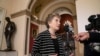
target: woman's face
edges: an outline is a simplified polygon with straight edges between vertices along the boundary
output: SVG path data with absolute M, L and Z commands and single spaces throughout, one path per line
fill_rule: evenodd
M 51 28 L 57 31 L 58 29 L 59 31 L 60 25 L 60 18 L 56 16 L 54 17 L 53 18 L 49 23 L 49 28 Z

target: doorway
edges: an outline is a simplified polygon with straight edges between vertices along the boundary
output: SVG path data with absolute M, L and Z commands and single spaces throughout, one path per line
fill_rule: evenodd
M 69 14 L 62 14 L 61 17 L 60 25 L 61 23 L 60 28 L 57 33 L 61 35 L 62 37 L 64 47 L 66 55 L 69 56 L 75 56 L 75 41 L 72 36 L 73 36 L 74 31 L 73 28 L 74 30 L 73 21 L 73 17 Z

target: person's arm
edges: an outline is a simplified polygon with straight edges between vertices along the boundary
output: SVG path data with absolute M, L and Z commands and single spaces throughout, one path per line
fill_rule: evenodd
M 35 40 L 32 48 L 32 52 L 31 55 L 34 56 L 39 56 L 40 54 L 39 50 L 40 46 L 40 40 L 41 36 L 38 36 Z
M 94 42 L 100 42 L 100 33 L 94 32 L 82 32 L 74 36 L 74 40 L 75 38 L 76 40 L 81 42 L 81 43 Z

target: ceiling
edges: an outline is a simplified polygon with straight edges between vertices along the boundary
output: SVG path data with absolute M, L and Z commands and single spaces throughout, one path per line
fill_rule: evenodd
M 53 1 L 55 0 L 37 0 L 37 1 L 32 9 L 32 13 L 37 15 L 40 11 L 42 9 L 47 5 Z
M 50 12 L 53 12 L 53 10 L 58 9 L 58 7 L 61 7 L 62 6 L 62 7 L 65 7 L 68 8 L 68 10 L 69 10 L 74 13 L 73 14 L 76 14 L 76 12 L 75 11 L 76 9 L 75 9 L 75 0 L 36 0 L 35 4 L 33 5 L 31 13 L 36 16 L 40 19 L 40 18 L 44 19 L 47 15 L 44 15 L 44 14 L 49 14 Z M 52 5 L 51 7 L 50 7 L 46 10 L 46 7 L 48 7 L 49 5 Z M 52 5 L 54 2 L 60 2 L 53 5 Z M 43 14 L 43 11 L 45 11 L 45 13 Z M 52 11 L 50 11 L 51 9 Z M 43 14 L 43 15 L 42 14 Z

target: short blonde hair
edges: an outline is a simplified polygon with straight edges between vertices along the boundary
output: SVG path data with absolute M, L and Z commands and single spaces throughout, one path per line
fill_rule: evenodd
M 55 16 L 59 18 L 61 18 L 61 16 L 57 13 L 53 13 L 49 14 L 45 21 L 46 27 L 49 28 L 49 26 L 48 22 L 52 21 L 52 20 Z

